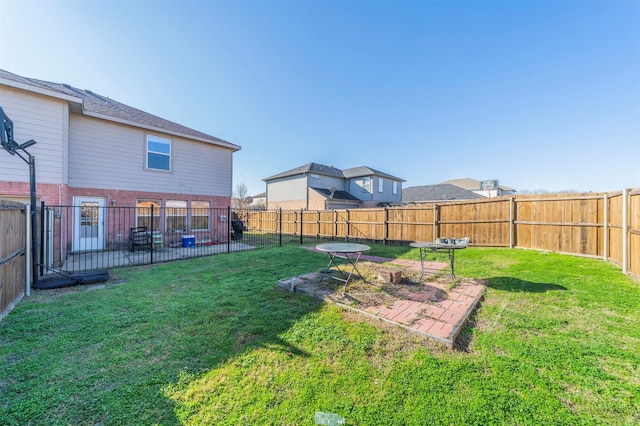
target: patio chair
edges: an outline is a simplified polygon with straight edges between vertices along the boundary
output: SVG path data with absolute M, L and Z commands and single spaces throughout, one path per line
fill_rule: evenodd
M 130 228 L 129 241 L 129 250 L 133 253 L 137 247 L 147 247 L 151 248 L 152 242 L 152 237 L 151 233 L 145 225 L 141 227 L 136 227 Z

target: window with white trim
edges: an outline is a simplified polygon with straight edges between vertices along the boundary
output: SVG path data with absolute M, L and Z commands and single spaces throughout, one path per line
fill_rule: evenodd
M 210 203 L 207 201 L 191 201 L 191 230 L 209 230 L 209 221 Z
M 146 160 L 146 168 L 148 169 L 170 171 L 171 169 L 171 139 L 161 137 L 153 135 L 147 135 L 146 153 L 147 151 Z
M 179 233 L 186 232 L 187 228 L 187 201 L 171 200 L 166 200 L 166 228 L 167 232 L 174 232 Z
M 397 181 L 393 181 L 392 184 L 392 193 L 395 195 L 397 195 L 398 191 L 398 183 Z
M 378 192 L 380 193 L 384 192 L 384 179 L 380 177 L 379 179 L 378 177 Z
M 136 205 L 136 226 L 141 227 L 146 226 L 149 231 L 159 231 L 160 215 L 160 201 L 156 200 L 137 200 Z
M 371 178 L 369 177 L 364 177 L 362 180 L 362 192 L 371 192 Z

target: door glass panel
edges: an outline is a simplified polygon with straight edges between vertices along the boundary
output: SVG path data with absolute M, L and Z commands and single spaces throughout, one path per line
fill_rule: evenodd
M 80 221 L 80 234 L 81 238 L 98 238 L 98 221 L 99 217 L 98 212 L 99 203 L 91 202 L 81 202 Z

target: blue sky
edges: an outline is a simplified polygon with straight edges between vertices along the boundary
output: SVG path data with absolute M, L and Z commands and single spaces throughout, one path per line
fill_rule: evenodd
M 345 169 L 365 165 L 407 180 L 404 186 L 435 184 L 453 178 L 495 179 L 518 190 L 577 191 L 610 191 L 640 186 L 640 1 L 499 1 L 495 2 L 275 1 L 214 2 L 210 1 L 84 1 L 0 1 L 0 68 L 17 74 L 81 87 L 242 146 L 234 157 L 234 184 L 245 183 L 251 196 L 264 190 L 264 178 L 313 161 Z

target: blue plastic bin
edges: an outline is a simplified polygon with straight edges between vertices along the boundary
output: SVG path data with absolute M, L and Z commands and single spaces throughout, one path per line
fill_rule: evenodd
M 185 235 L 183 236 L 182 237 L 182 247 L 194 247 L 195 245 L 195 236 L 193 235 Z

